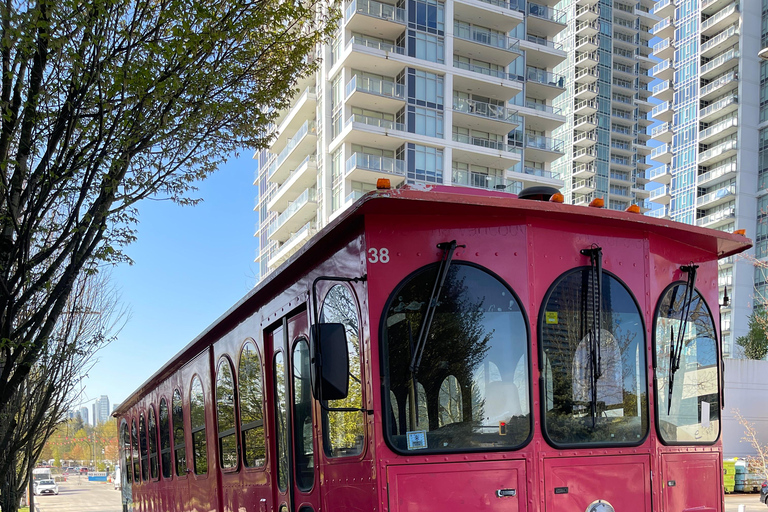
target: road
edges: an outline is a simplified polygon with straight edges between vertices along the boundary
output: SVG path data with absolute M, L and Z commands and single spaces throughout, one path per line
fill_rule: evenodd
M 120 492 L 114 489 L 112 483 L 96 482 L 89 482 L 86 477 L 73 477 L 67 482 L 59 483 L 59 495 L 35 496 L 35 512 L 122 512 L 120 500 Z
M 764 504 L 760 502 L 759 494 L 755 493 L 753 494 L 738 494 L 726 495 L 725 498 L 726 507 L 725 512 L 768 512 L 768 507 Z M 744 505 L 745 507 L 743 511 L 739 510 L 739 505 Z

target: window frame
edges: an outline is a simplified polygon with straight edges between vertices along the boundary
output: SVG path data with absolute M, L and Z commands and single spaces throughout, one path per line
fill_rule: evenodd
M 646 319 L 642 308 L 631 288 L 617 275 L 603 268 L 603 276 L 609 276 L 625 289 L 635 305 L 641 322 L 640 331 L 643 335 L 642 346 L 640 351 L 644 360 L 640 368 L 641 373 L 645 376 L 646 410 L 646 427 L 644 435 L 636 442 L 630 443 L 562 443 L 552 440 L 547 431 L 546 424 L 546 382 L 544 378 L 544 348 L 543 337 L 546 313 L 546 305 L 557 287 L 564 279 L 572 274 L 579 272 L 589 271 L 591 267 L 587 266 L 577 266 L 561 272 L 553 281 L 540 302 L 537 323 L 538 369 L 540 376 L 539 380 L 540 432 L 547 443 L 552 447 L 558 449 L 621 448 L 642 446 L 650 436 L 651 428 L 651 415 L 649 383 L 647 371 L 648 358 L 647 354 L 649 341 L 647 336 Z
M 237 421 L 237 426 L 239 434 L 239 443 L 241 454 L 241 462 L 242 466 L 246 471 L 251 470 L 266 471 L 267 463 L 269 452 L 269 448 L 267 442 L 267 437 L 265 388 L 265 375 L 264 358 L 255 339 L 249 338 L 242 345 L 238 354 L 237 377 L 237 405 L 239 414 Z M 243 381 L 241 374 L 244 350 L 250 345 L 258 358 L 257 377 L 260 383 L 261 419 L 245 424 L 243 422 L 241 398 L 242 400 L 241 386 Z M 244 439 L 246 433 L 259 428 L 261 427 L 264 452 L 264 460 L 262 465 L 248 465 L 246 458 L 246 450 L 241 447 L 247 446 Z
M 171 423 L 171 416 L 172 412 L 165 395 L 160 399 L 158 407 L 159 449 L 158 451 L 161 470 L 159 471 L 162 478 L 167 480 L 172 479 L 174 462 L 173 457 L 173 441 Z M 165 429 L 163 428 L 162 411 L 164 407 L 166 414 L 166 424 Z M 167 437 L 168 444 L 167 448 L 163 446 L 163 431 L 164 430 Z M 168 453 L 168 462 L 166 465 L 163 455 Z M 166 469 L 168 473 L 166 476 Z
M 290 465 L 293 470 L 292 483 L 300 492 L 309 493 L 313 491 L 318 473 L 318 451 L 316 446 L 314 405 L 315 401 L 312 394 L 310 345 L 307 337 L 303 335 L 297 338 L 292 345 L 290 363 L 290 380 L 288 389 L 289 397 L 288 403 L 290 423 L 294 428 L 288 428 L 288 439 L 291 447 L 288 453 L 292 452 L 293 460 Z M 302 391 L 308 398 L 306 404 L 309 410 L 306 419 L 310 419 L 310 438 L 312 470 L 312 481 L 308 488 L 300 480 L 299 467 L 303 462 L 307 462 L 307 454 L 298 454 L 298 439 L 303 433 L 303 425 L 298 425 L 298 416 L 297 405 L 302 405 L 296 401 L 297 380 L 296 375 L 296 355 L 300 351 L 299 346 L 305 344 L 306 352 L 307 373 Z
M 155 411 L 154 403 L 148 406 L 147 419 L 147 432 L 149 472 L 150 481 L 159 481 L 160 477 L 159 456 L 158 422 L 158 417 Z M 153 455 L 152 450 L 152 445 L 154 439 L 155 451 Z M 154 455 L 154 470 L 155 474 L 153 475 L 153 457 Z
M 141 464 L 140 459 L 141 457 L 139 443 L 139 438 L 137 424 L 137 420 L 135 416 L 131 416 L 131 427 L 130 431 L 131 441 L 131 456 L 132 466 L 131 470 L 133 475 L 132 479 L 134 484 L 141 484 Z M 137 457 L 133 456 L 137 454 L 139 455 Z
M 130 433 L 130 417 L 125 417 L 121 419 L 119 432 L 120 438 L 120 446 L 123 452 L 120 463 L 122 467 L 121 476 L 121 485 L 129 485 L 133 483 L 132 464 L 131 431 Z M 127 439 L 127 447 L 126 444 L 126 437 Z
M 241 466 L 240 455 L 241 451 L 237 409 L 239 403 L 237 389 L 237 385 L 233 363 L 229 356 L 225 354 L 220 357 L 216 366 L 214 389 L 215 400 L 214 404 L 216 409 L 215 414 L 216 421 L 218 461 L 219 467 L 223 473 L 235 473 L 239 471 Z M 230 373 L 232 397 L 232 428 L 223 432 L 220 430 L 219 401 L 218 388 L 221 368 L 224 364 L 228 365 Z M 235 442 L 235 465 L 225 467 L 223 458 L 224 454 L 222 447 L 222 440 L 230 436 L 234 436 Z
M 147 429 L 147 423 L 145 417 L 145 411 L 140 411 L 139 416 L 138 432 L 139 438 L 139 452 L 140 466 L 141 482 L 149 482 L 149 455 Z
M 172 460 L 173 474 L 178 478 L 186 478 L 189 471 L 186 440 L 186 432 L 184 418 L 183 392 L 177 387 L 175 387 L 172 394 L 170 412 L 171 445 L 172 453 Z M 181 434 L 181 443 L 176 443 L 176 420 L 174 410 L 174 404 L 177 402 L 176 397 L 178 397 L 178 404 L 180 408 L 179 427 Z M 184 467 L 182 472 L 179 471 L 181 462 L 178 456 L 178 451 L 184 449 L 183 460 Z
M 667 446 L 715 446 L 722 438 L 724 416 L 722 410 L 724 387 L 722 368 L 723 360 L 721 339 L 722 333 L 717 331 L 719 324 L 715 322 L 713 314 L 708 301 L 695 285 L 694 290 L 706 307 L 716 337 L 714 341 L 716 354 L 717 384 L 718 388 L 717 392 L 719 403 L 719 416 L 718 433 L 713 441 L 685 442 L 666 440 L 662 434 L 660 424 L 658 386 L 653 385 L 654 406 L 652 411 L 657 438 L 662 445 Z M 657 353 L 656 322 L 663 299 L 668 292 L 676 286 L 687 286 L 686 281 L 675 280 L 663 289 L 658 298 L 654 310 L 652 334 L 652 361 L 654 381 L 656 380 L 657 366 Z
M 189 403 L 190 413 L 190 435 L 192 439 L 192 454 L 193 460 L 192 471 L 195 477 L 204 478 L 207 476 L 211 468 L 207 435 L 208 434 L 206 413 L 205 400 L 205 388 L 201 376 L 195 373 L 190 381 Z M 195 427 L 192 422 L 193 418 L 192 410 L 193 406 L 192 396 L 195 391 L 195 381 L 199 382 L 201 390 L 200 395 L 202 398 L 202 426 Z M 205 444 L 205 460 L 206 468 L 204 472 L 198 472 L 198 459 L 195 446 L 195 434 L 202 432 L 202 438 Z

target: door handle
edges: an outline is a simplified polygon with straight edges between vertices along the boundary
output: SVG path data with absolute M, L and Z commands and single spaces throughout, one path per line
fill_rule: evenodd
M 498 489 L 496 492 L 496 496 L 500 498 L 505 497 L 515 497 L 516 495 L 516 490 L 514 489 Z

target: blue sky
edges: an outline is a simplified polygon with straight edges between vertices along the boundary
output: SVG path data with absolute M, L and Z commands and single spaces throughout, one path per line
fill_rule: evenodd
M 121 265 L 112 270 L 112 284 L 118 288 L 123 303 L 131 309 L 131 317 L 114 342 L 97 354 L 98 361 L 84 380 L 83 399 L 91 400 L 105 394 L 109 397 L 111 406 L 122 401 L 168 360 L 244 295 L 254 286 L 257 267 L 254 259 L 257 242 L 254 237 L 256 214 L 253 210 L 256 193 L 253 178 L 256 165 L 251 151 L 243 151 L 240 157 L 231 160 L 198 186 L 199 190 L 193 196 L 204 198 L 203 203 L 193 207 L 181 207 L 169 201 L 146 201 L 139 205 L 138 241 L 127 248 L 127 253 L 134 261 L 133 266 Z

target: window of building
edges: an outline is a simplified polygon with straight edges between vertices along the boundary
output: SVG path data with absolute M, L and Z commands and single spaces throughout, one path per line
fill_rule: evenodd
M 130 434 L 127 422 L 123 420 L 120 427 L 120 440 L 122 444 L 122 466 L 121 477 L 123 486 L 129 484 L 133 481 L 131 470 L 132 465 L 131 458 L 131 443 Z
M 294 424 L 294 440 L 296 468 L 296 487 L 303 491 L 308 491 L 313 487 L 315 474 L 313 426 L 312 417 L 312 399 L 310 379 L 310 363 L 309 346 L 306 339 L 300 339 L 293 348 L 293 370 L 291 374 L 293 388 L 292 407 L 292 420 Z
M 170 431 L 169 412 L 167 403 L 165 398 L 162 398 L 159 407 L 159 434 L 160 442 L 161 464 L 163 478 L 170 478 L 172 470 L 171 467 L 171 454 Z
M 149 457 L 150 476 L 153 481 L 159 479 L 158 460 L 158 451 L 157 428 L 154 406 L 150 405 L 148 415 L 148 427 Z
M 287 404 L 288 394 L 285 363 L 283 352 L 277 352 L 274 357 L 273 376 L 274 374 L 274 397 L 275 395 L 274 409 L 276 420 L 277 474 L 278 489 L 282 492 L 287 491 L 289 472 L 289 460 L 288 443 L 289 439 L 288 420 L 288 406 Z
M 236 468 L 238 464 L 238 456 L 237 437 L 235 419 L 235 399 L 233 374 L 230 360 L 223 356 L 218 363 L 216 385 L 216 406 L 220 461 L 221 469 L 229 469 Z
M 172 417 L 173 439 L 175 466 L 175 471 L 177 476 L 185 476 L 187 471 L 186 452 L 182 400 L 179 390 L 174 390 L 172 401 Z
M 258 351 L 253 343 L 249 341 L 243 347 L 240 358 L 238 377 L 238 384 L 241 424 L 241 433 L 245 467 L 264 467 L 266 460 L 266 455 L 263 410 L 263 394 L 261 370 L 261 362 Z
M 142 481 L 147 481 L 149 476 L 149 465 L 148 454 L 147 437 L 145 417 L 143 411 L 139 416 L 139 443 L 141 459 L 141 477 Z
M 190 417 L 193 452 L 193 461 L 194 473 L 198 475 L 207 474 L 208 468 L 208 460 L 206 436 L 205 401 L 203 387 L 200 378 L 196 376 L 192 379 L 190 391 Z
M 137 483 L 141 482 L 140 462 L 139 441 L 135 418 L 132 419 L 131 434 L 131 449 L 133 469 L 133 481 Z

